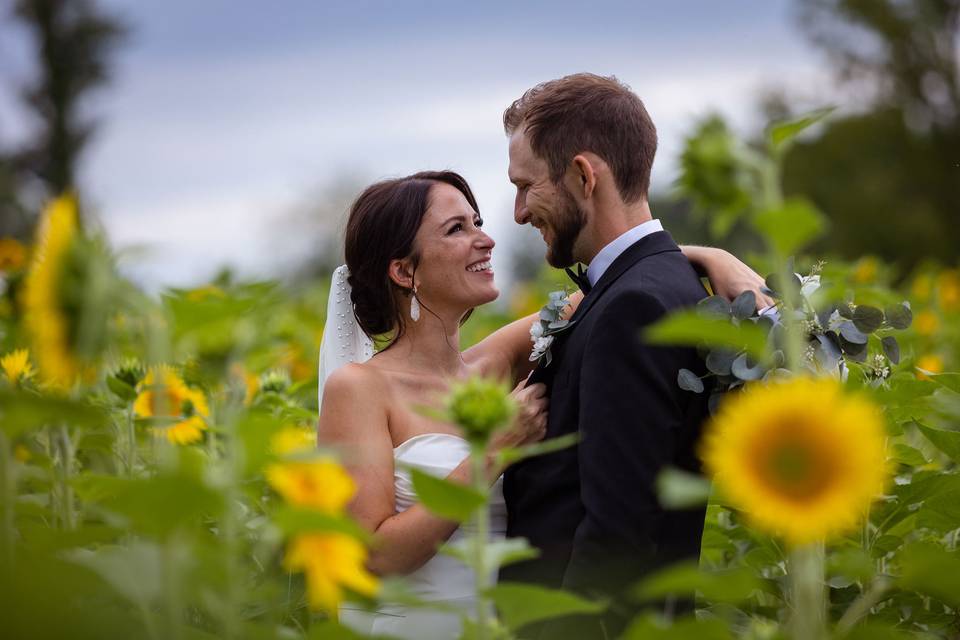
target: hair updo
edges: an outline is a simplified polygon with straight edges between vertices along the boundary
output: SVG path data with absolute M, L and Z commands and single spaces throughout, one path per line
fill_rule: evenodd
M 411 292 L 399 286 L 389 277 L 388 270 L 391 260 L 411 258 L 415 269 L 419 261 L 419 255 L 414 246 L 414 240 L 428 207 L 430 189 L 438 183 L 445 183 L 460 191 L 475 211 L 479 211 L 473 192 L 463 177 L 453 171 L 424 171 L 406 177 L 382 181 L 367 187 L 352 205 L 346 227 L 344 250 L 354 311 L 359 326 L 368 336 L 378 336 L 396 331 L 394 339 L 404 333 L 404 317 L 395 291 L 401 291 L 408 296 Z

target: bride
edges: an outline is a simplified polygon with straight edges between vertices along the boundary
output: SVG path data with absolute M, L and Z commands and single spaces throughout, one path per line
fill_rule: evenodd
M 451 382 L 475 375 L 510 380 L 519 410 L 511 427 L 495 436 L 489 447 L 487 477 L 490 483 L 491 537 L 503 538 L 506 527 L 500 472 L 493 462 L 495 451 L 538 441 L 544 437 L 548 407 L 544 385 L 523 386 L 532 368 L 529 329 L 536 316 L 525 317 L 505 326 L 461 353 L 459 328 L 475 307 L 496 300 L 498 293 L 490 260 L 495 243 L 485 232 L 472 190 L 458 173 L 425 172 L 368 186 L 351 207 L 345 235 L 346 265 L 335 271 L 321 357 L 320 443 L 338 448 L 359 489 L 349 508 L 352 516 L 376 536 L 367 567 L 378 575 L 403 575 L 409 588 L 422 599 L 447 605 L 454 610 L 471 611 L 475 606 L 472 571 L 454 558 L 436 553 L 438 546 L 465 534 L 457 524 L 432 514 L 416 500 L 408 470 L 410 466 L 460 483 L 470 483 L 469 447 L 455 427 L 423 415 L 416 407 L 437 406 Z M 461 616 L 448 612 L 385 605 L 373 613 L 342 607 L 340 622 L 362 632 L 420 639 L 458 637 Z M 763 280 L 736 258 L 719 249 L 683 247 L 685 255 L 710 276 L 715 292 L 732 297 L 744 289 L 757 289 Z M 389 344 L 374 354 L 369 336 L 393 335 Z M 574 307 L 582 297 L 579 292 L 570 298 Z

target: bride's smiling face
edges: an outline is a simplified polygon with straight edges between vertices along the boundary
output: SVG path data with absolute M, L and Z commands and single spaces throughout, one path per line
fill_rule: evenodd
M 494 273 L 490 262 L 495 242 L 482 230 L 483 220 L 459 190 L 448 184 L 438 182 L 430 189 L 428 206 L 416 236 L 415 243 L 420 257 L 415 276 L 419 298 L 427 306 L 447 309 L 461 307 L 465 310 L 496 300 L 499 292 L 494 282 Z

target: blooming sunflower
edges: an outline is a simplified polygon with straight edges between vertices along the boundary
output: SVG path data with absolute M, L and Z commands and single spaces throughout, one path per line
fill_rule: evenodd
M 50 386 L 61 389 L 71 386 L 81 368 L 72 348 L 72 322 L 64 300 L 62 283 L 70 262 L 70 254 L 78 236 L 77 207 L 74 197 L 68 195 L 57 198 L 48 205 L 39 222 L 34 254 L 26 279 L 24 291 L 25 322 L 32 339 L 41 377 Z
M 367 550 L 360 541 L 346 534 L 338 533 L 315 533 L 298 535 L 289 544 L 284 560 L 284 568 L 290 571 L 301 571 L 305 573 L 310 606 L 315 609 L 323 609 L 336 619 L 338 605 L 343 599 L 343 586 L 363 595 L 373 596 L 378 588 L 378 580 L 365 569 Z
M 8 272 L 19 271 L 26 264 L 27 258 L 27 249 L 20 242 L 13 238 L 8 237 L 0 238 L 0 272 Z
M 166 419 L 171 424 L 151 428 L 155 435 L 165 436 L 171 443 L 182 445 L 192 443 L 201 439 L 202 431 L 206 429 L 204 418 L 209 417 L 209 408 L 202 392 L 189 388 L 171 367 L 163 365 L 151 369 L 142 381 L 140 392 L 134 402 L 133 409 L 137 417 Z
M 29 378 L 33 375 L 33 370 L 29 360 L 29 353 L 27 349 L 20 349 L 9 353 L 0 358 L 0 367 L 9 381 L 13 384 Z
M 266 470 L 266 477 L 271 486 L 291 504 L 315 509 L 331 514 L 340 514 L 356 491 L 355 482 L 339 463 L 330 458 L 320 458 L 315 460 L 278 463 L 269 466 Z
M 846 394 L 836 380 L 798 378 L 785 382 L 752 386 L 725 402 L 707 427 L 701 447 L 701 458 L 725 494 L 740 507 L 757 527 L 783 536 L 790 543 L 799 545 L 823 539 L 854 527 L 868 509 L 872 500 L 883 491 L 889 473 L 886 462 L 884 420 L 876 407 L 861 397 Z

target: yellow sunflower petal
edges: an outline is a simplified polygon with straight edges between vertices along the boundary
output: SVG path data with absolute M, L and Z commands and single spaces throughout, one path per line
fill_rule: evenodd
M 319 459 L 310 461 L 285 462 L 268 466 L 265 472 L 266 478 L 273 488 L 292 504 L 317 509 L 327 513 L 339 513 L 354 495 L 356 488 L 354 481 L 339 463 L 331 459 Z

